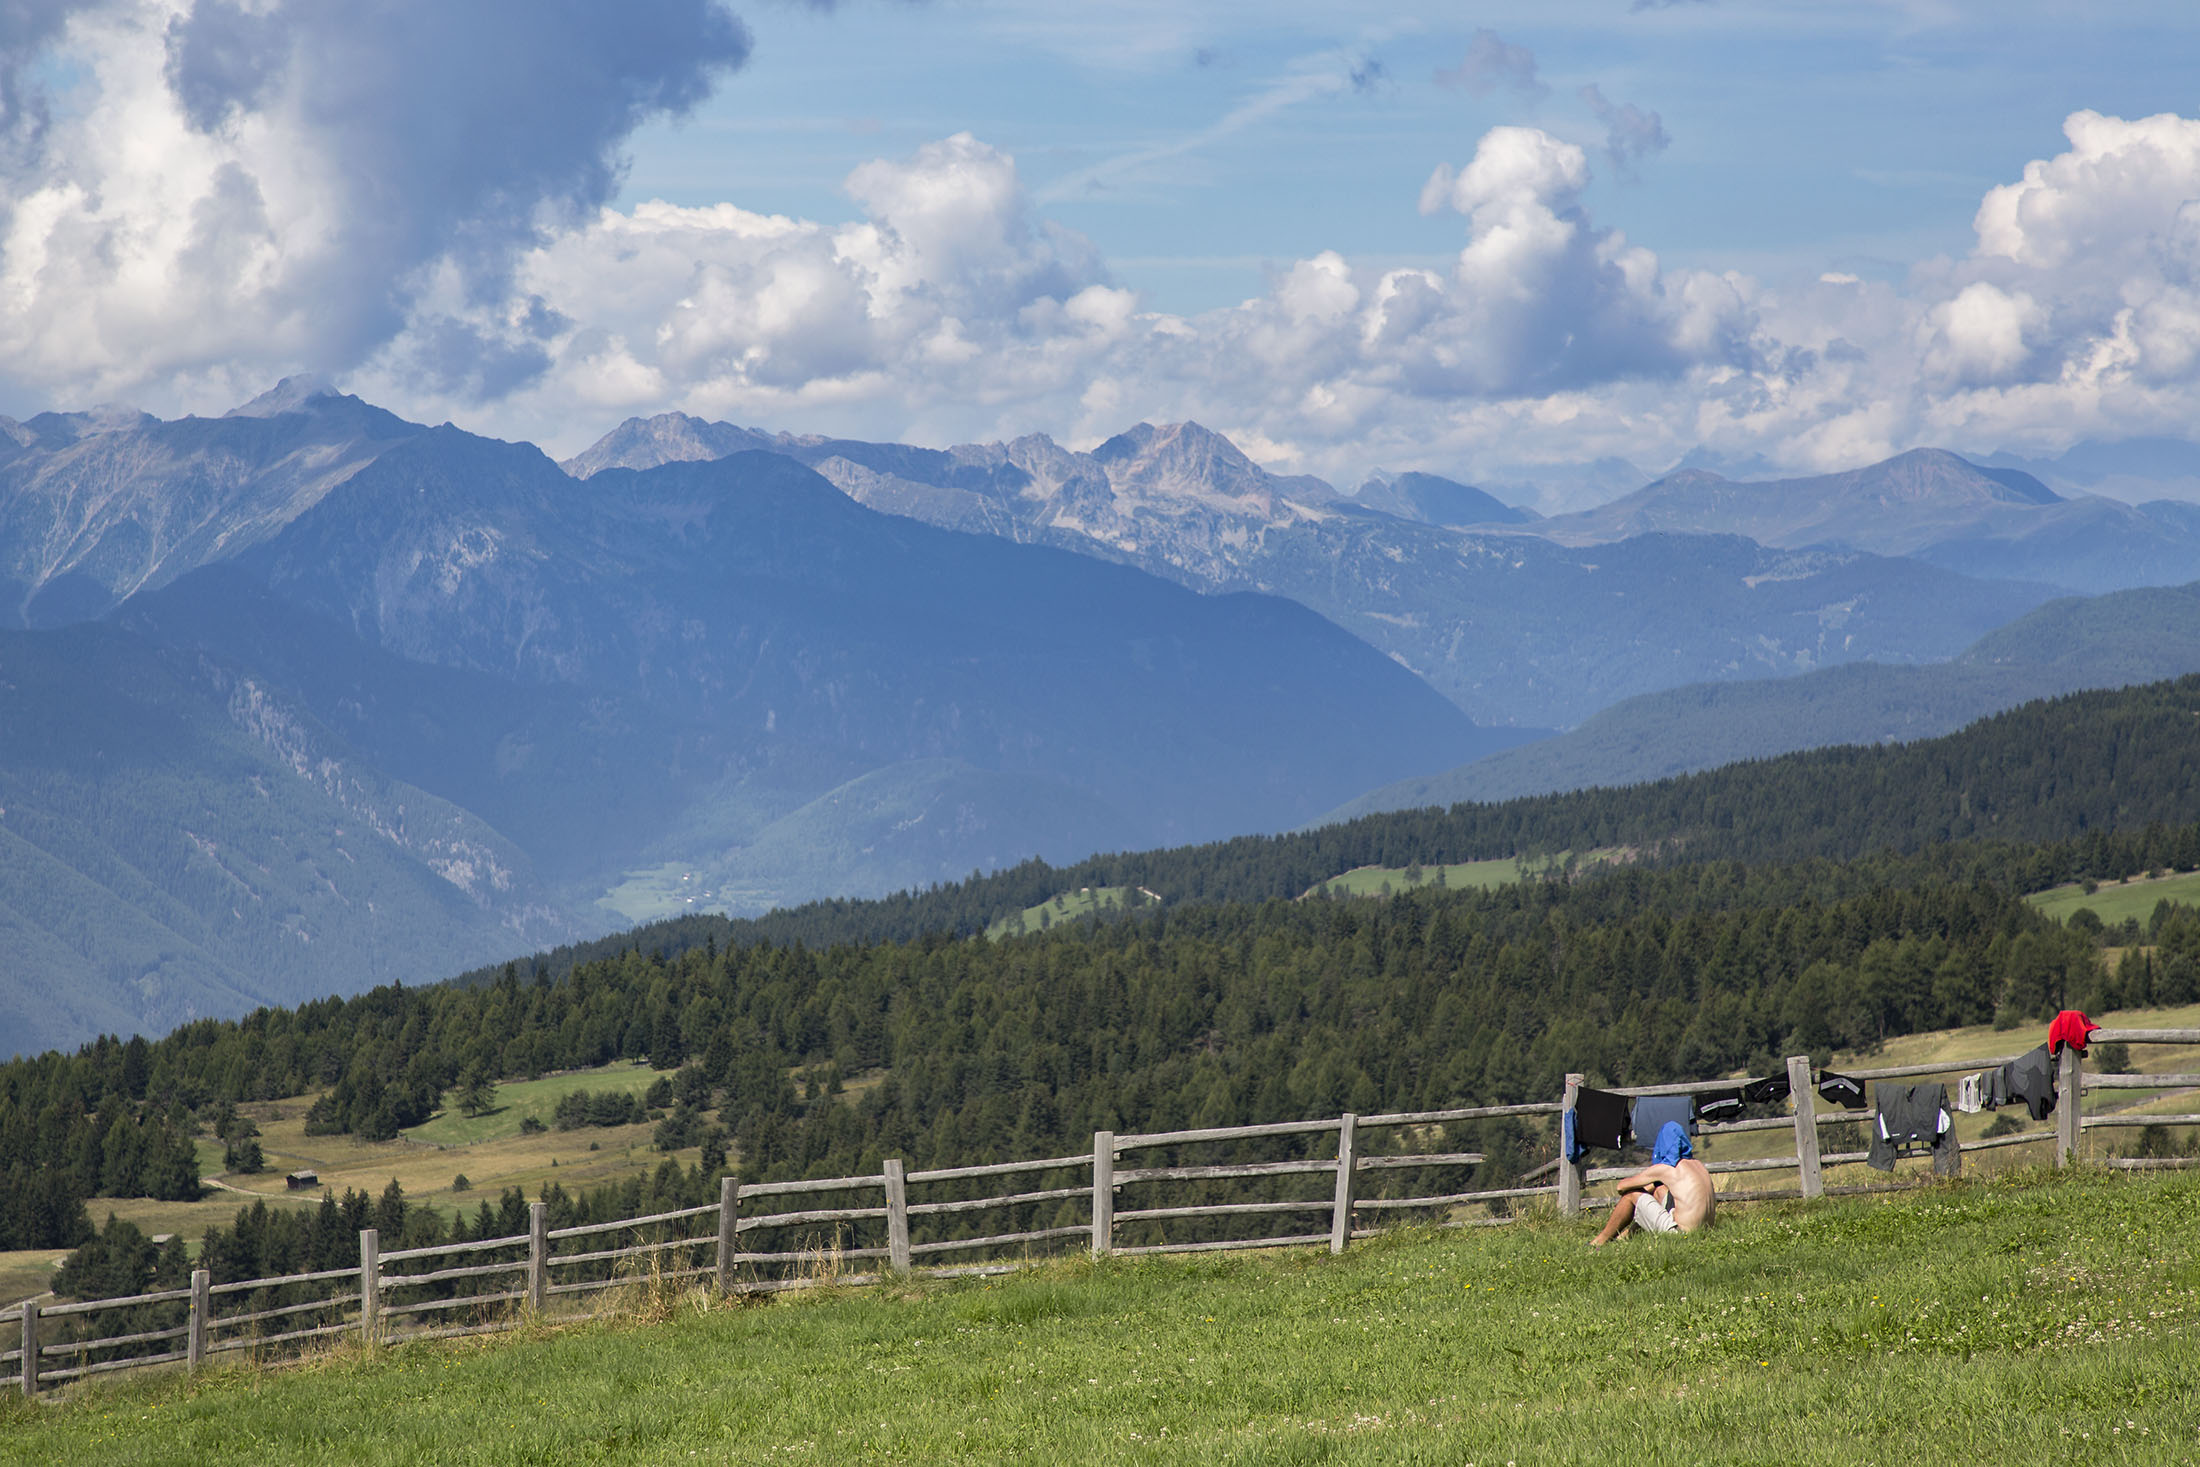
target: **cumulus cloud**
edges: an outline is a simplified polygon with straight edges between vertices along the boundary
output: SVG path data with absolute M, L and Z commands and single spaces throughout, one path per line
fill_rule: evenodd
M 507 405 L 522 432 L 582 422 L 593 433 L 606 414 L 669 406 L 778 426 L 950 438 L 1047 429 L 1073 438 L 1113 432 L 1133 418 L 1201 416 L 1284 445 L 1311 435 L 1336 440 L 1453 411 L 1463 402 L 1676 374 L 1745 357 L 1750 327 L 1744 298 L 1721 277 L 1663 271 L 1653 256 L 1591 220 L 1581 203 L 1591 173 L 1583 150 L 1533 128 L 1491 130 L 1464 165 L 1431 179 L 1432 206 L 1463 215 L 1465 238 L 1450 270 L 1368 268 L 1329 250 L 1279 269 L 1266 292 L 1236 307 L 1183 318 L 1141 312 L 1084 239 L 1044 220 L 1007 155 L 966 133 L 853 171 L 845 187 L 864 217 L 839 227 L 742 211 L 652 204 L 609 211 L 526 256 L 512 296 L 558 326 L 545 346 L 558 365 Z M 374 390 L 403 399 L 415 344 L 408 334 L 375 370 Z M 468 317 L 482 337 L 522 351 L 534 342 L 501 306 Z
M 1436 71 L 1434 80 L 1441 86 L 1464 91 L 1470 96 L 1482 100 L 1502 90 L 1513 94 L 1518 99 L 1531 105 L 1548 96 L 1549 89 L 1538 78 L 1538 62 L 1529 48 L 1505 41 L 1492 30 L 1482 27 L 1473 35 L 1468 49 L 1458 67 Z
M 411 323 L 426 283 L 442 271 L 474 302 L 506 294 L 510 261 L 551 229 L 592 212 L 615 191 L 621 143 L 643 119 L 688 110 L 749 51 L 746 31 L 713 0 L 632 0 L 620 6 L 542 5 L 526 0 L 358 0 L 338 6 L 299 0 L 123 0 L 55 5 L 0 6 L 0 75 L 7 79 L 11 131 L 0 210 L 0 357 L 12 375 L 64 393 L 106 395 L 155 379 L 259 379 L 272 369 L 352 366 Z M 32 71 L 65 77 L 57 107 L 21 100 Z

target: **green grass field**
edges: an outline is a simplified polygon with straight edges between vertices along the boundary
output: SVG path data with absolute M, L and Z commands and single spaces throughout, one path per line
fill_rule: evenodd
M 1564 865 L 1572 853 L 1564 851 L 1549 857 L 1508 858 L 1447 865 L 1397 868 L 1373 866 L 1356 868 L 1308 890 L 1308 897 L 1324 891 L 1333 896 L 1380 896 L 1387 888 L 1394 893 L 1425 885 L 1438 885 L 1455 889 L 1488 889 L 1527 880 Z M 1582 860 L 1587 865 L 1617 858 L 1621 853 L 1617 848 L 1589 852 Z
M 2160 900 L 2200 907 L 2200 872 L 2167 875 L 2161 878 L 2135 877 L 2126 881 L 2102 884 L 2090 895 L 2078 884 L 2058 887 L 2030 895 L 2025 899 L 2046 915 L 2064 922 L 2080 908 L 2091 908 L 2106 924 L 2115 925 L 2130 917 L 2146 924 Z
M 1063 892 L 1049 900 L 997 921 L 988 928 L 985 935 L 990 939 L 1041 931 L 1055 923 L 1070 922 L 1105 911 L 1121 910 L 1127 902 L 1141 906 L 1150 904 L 1152 898 L 1138 888 L 1115 886 L 1081 888 L 1074 892 Z
M 1696 1238 L 1638 1238 L 1592 1253 L 1589 1217 L 1358 1244 L 1341 1260 L 1317 1252 L 1061 1263 L 996 1282 L 916 1285 L 742 1307 L 691 1296 L 646 1321 L 539 1328 L 523 1338 L 339 1355 L 303 1369 L 105 1384 L 52 1408 L 0 1402 L 0 1461 L 161 1464 L 248 1458 L 289 1463 L 630 1463 L 810 1461 L 1409 1463 L 1737 1462 L 2192 1462 L 2200 1444 L 2200 1178 L 2030 1173 L 1906 1195 L 1741 1209 Z
M 521 1121 L 530 1116 L 548 1127 L 559 1099 L 576 1091 L 616 1091 L 640 1095 L 659 1078 L 670 1078 L 671 1070 L 657 1071 L 640 1061 L 620 1062 L 587 1071 L 576 1071 L 498 1084 L 491 1112 L 471 1118 L 451 1107 L 428 1122 L 401 1133 L 412 1140 L 442 1147 L 465 1146 L 521 1135 Z

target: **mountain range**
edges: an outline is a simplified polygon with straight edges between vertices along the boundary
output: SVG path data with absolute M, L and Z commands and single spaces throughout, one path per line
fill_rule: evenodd
M 2054 594 L 2046 585 L 1981 579 L 1911 560 L 1843 548 L 1769 549 L 1736 534 L 1643 534 L 1585 548 L 1558 543 L 1540 522 L 1468 487 L 1430 475 L 1379 477 L 1348 498 L 1318 479 L 1269 475 L 1222 437 L 1194 423 L 1138 426 L 1080 454 L 1040 436 L 942 450 L 776 435 L 671 414 L 628 421 L 564 466 L 576 476 L 760 448 L 804 461 L 861 504 L 943 527 L 1059 546 L 1136 566 L 1201 591 L 1250 590 L 1281 595 L 1310 607 L 1410 668 L 1482 725 L 1571 726 L 1621 698 L 1699 680 L 1786 674 L 1854 660 L 1905 662 L 1941 660 Z
M 442 972 L 688 906 L 758 910 L 813 896 L 876 893 L 1043 855 L 1180 843 L 1297 824 L 1361 789 L 1502 745 L 1393 661 L 1303 607 L 1269 595 L 1201 595 L 1120 564 L 874 513 L 785 455 L 759 453 L 595 475 L 584 489 L 537 450 L 441 428 L 346 439 L 371 408 L 324 394 L 221 427 L 129 421 L 100 431 L 111 464 L 213 444 L 179 471 L 196 495 L 187 544 L 175 509 L 150 488 L 77 513 L 109 548 L 161 526 L 145 554 L 32 558 L 21 604 L 48 608 L 65 581 L 100 621 L 14 630 L 0 650 L 0 834 L 9 943 L 0 964 L 0 1048 L 26 1047 Z M 27 485 L 55 483 L 50 457 L 88 454 L 81 434 L 18 458 Z M 348 452 L 364 462 L 331 485 L 299 471 Z

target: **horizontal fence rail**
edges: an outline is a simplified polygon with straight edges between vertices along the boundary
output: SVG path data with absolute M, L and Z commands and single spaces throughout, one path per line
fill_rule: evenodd
M 0 1309 L 16 1340 L 0 1356 L 24 1394 L 115 1371 L 177 1364 L 194 1371 L 217 1354 L 271 1360 L 343 1336 L 377 1346 L 514 1329 L 551 1305 L 636 1284 L 709 1280 L 722 1295 L 767 1295 L 835 1283 L 858 1287 L 909 1274 L 963 1279 L 1008 1273 L 1068 1243 L 1097 1257 L 1327 1245 L 1334 1254 L 1407 1216 L 1444 1228 L 1503 1225 L 1521 1204 L 1550 1198 L 1562 1216 L 1580 1212 L 1584 1185 L 1627 1177 L 1639 1168 L 1554 1157 L 1513 1180 L 1474 1177 L 1489 1157 L 1460 1147 L 1445 1128 L 1475 1121 L 1565 1119 L 1587 1081 L 1575 1074 L 1556 1101 L 1143 1132 L 1095 1132 L 1090 1153 L 909 1171 L 895 1158 L 871 1175 L 759 1182 L 723 1177 L 717 1202 L 624 1219 L 548 1228 L 546 1203 L 530 1203 L 527 1233 L 382 1251 L 377 1229 L 362 1230 L 357 1266 L 217 1283 L 197 1269 L 188 1286 L 111 1299 L 51 1302 L 44 1296 Z M 1794 1184 L 1718 1192 L 1721 1202 L 1809 1199 L 1915 1189 L 1922 1179 L 1826 1185 L 1823 1169 L 1864 1161 L 1866 1151 L 1821 1152 L 1821 1128 L 1871 1124 L 1873 1110 L 1819 1110 L 1810 1061 L 1787 1060 L 1789 1114 L 1698 1125 L 1700 1138 L 1784 1132 L 1793 1139 L 1789 1153 L 1705 1161 L 1714 1176 L 1795 1172 Z M 2090 1074 L 2081 1053 L 2065 1047 L 2056 1064 L 2053 1124 L 1961 1143 L 1962 1152 L 2048 1143 L 2057 1167 L 2074 1164 L 2085 1132 L 2200 1125 L 2200 1111 L 2083 1110 L 2088 1094 L 2122 1104 L 2155 1104 L 2200 1087 L 2200 1072 Z M 1858 1082 L 1909 1079 L 1993 1070 L 2022 1055 L 1846 1070 Z M 2200 1046 L 2200 1029 L 2099 1029 L 2091 1043 Z M 1673 1097 L 1732 1091 L 1747 1078 L 1610 1088 L 1625 1097 Z M 2103 1157 L 2106 1167 L 2136 1171 L 2200 1165 L 2200 1156 Z M 1118 1206 L 1124 1188 L 1138 1188 L 1133 1205 Z M 919 1263 L 975 1253 L 975 1261 Z

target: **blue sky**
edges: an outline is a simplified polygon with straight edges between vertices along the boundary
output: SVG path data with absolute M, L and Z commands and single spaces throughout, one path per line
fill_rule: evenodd
M 622 201 L 718 202 L 833 221 L 854 217 L 839 183 L 856 164 L 966 129 L 1011 153 L 1040 197 L 1087 169 L 1104 171 L 1093 187 L 1050 198 L 1046 212 L 1095 240 L 1119 275 L 1164 309 L 1189 313 L 1257 294 L 1267 268 L 1329 248 L 1358 257 L 1441 262 L 1457 251 L 1457 229 L 1412 207 L 1423 179 L 1495 124 L 1527 121 L 1594 148 L 1606 131 L 1578 96 L 1584 85 L 1658 113 L 1672 142 L 1628 181 L 1603 166 L 1587 197 L 1596 214 L 1679 264 L 1764 272 L 1842 270 L 1898 277 L 1918 258 L 1967 250 L 1981 194 L 2060 146 L 2062 119 L 2081 108 L 2133 116 L 2199 109 L 2200 7 L 2182 4 L 2108 6 L 1686 3 L 1633 12 L 1625 1 L 1349 7 L 1295 5 L 1102 7 L 1080 22 L 1056 19 L 1060 5 L 950 4 L 821 10 L 781 5 L 748 10 L 755 59 L 690 120 L 641 129 Z M 1547 96 L 1536 102 L 1502 85 L 1481 98 L 1434 80 L 1458 66 L 1481 28 L 1531 52 Z M 1234 115 L 1310 74 L 1341 77 L 1372 59 L 1383 73 L 1366 91 L 1341 84 L 1202 142 Z M 1109 165 L 1176 147 L 1184 151 L 1109 173 Z
M 222 410 L 290 371 L 314 371 L 404 413 L 573 451 L 628 415 L 680 410 L 757 426 L 939 443 L 1043 431 L 1081 446 L 1138 420 L 1201 419 L 1275 467 L 1351 481 L 1375 465 L 1449 472 L 1560 508 L 1692 453 L 1753 468 L 1838 469 L 1921 444 L 2051 455 L 2077 442 L 2190 433 L 2200 406 L 2200 5 L 1559 0 L 1536 5 L 879 3 L 722 5 L 706 0 L 547 8 L 524 1 L 26 0 L 0 19 L 0 412 L 128 399 L 161 413 Z

